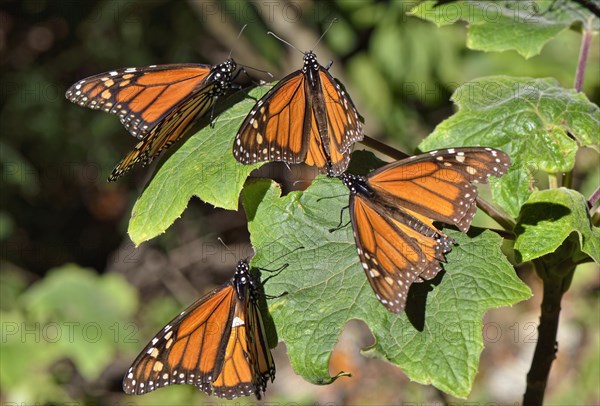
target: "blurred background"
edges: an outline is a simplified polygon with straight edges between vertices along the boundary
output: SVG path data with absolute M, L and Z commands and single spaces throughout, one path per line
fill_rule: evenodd
M 496 74 L 557 78 L 563 86 L 572 88 L 581 35 L 568 30 L 547 44 L 540 55 L 527 60 L 513 52 L 487 54 L 466 49 L 466 27 L 462 24 L 440 28 L 406 14 L 417 2 L 345 1 L 148 1 L 122 0 L 90 1 L 3 0 L 0 6 L 0 163 L 1 326 L 0 402 L 8 404 L 57 404 L 67 402 L 103 405 L 124 404 L 197 404 L 216 401 L 185 385 L 165 388 L 140 397 L 125 397 L 120 382 L 130 363 L 156 331 L 197 298 L 230 278 L 238 258 L 252 255 L 243 212 L 218 211 L 194 198 L 181 218 L 165 234 L 136 248 L 125 234 L 131 209 L 155 167 L 135 169 L 114 185 L 105 181 L 111 169 L 135 143 L 115 116 L 78 107 L 64 99 L 65 89 L 81 78 L 117 68 L 179 62 L 220 63 L 231 53 L 239 63 L 270 71 L 277 80 L 302 65 L 302 55 L 266 34 L 270 29 L 302 50 L 310 50 L 334 16 L 338 20 L 315 49 L 323 66 L 332 59 L 331 73 L 345 84 L 366 123 L 365 133 L 411 154 L 426 135 L 455 109 L 448 99 L 457 86 L 478 77 Z M 283 343 L 276 348 L 277 379 L 267 390 L 265 403 L 338 404 L 463 403 L 428 386 L 412 383 L 398 368 L 383 361 L 364 358 L 359 351 L 373 342 L 365 324 L 352 320 L 345 328 L 332 358 L 331 373 L 350 371 L 353 378 L 340 378 L 330 386 L 313 386 L 292 373 Z M 600 404 L 598 382 L 600 375 L 598 272 L 590 266 L 579 270 L 563 305 L 559 335 L 560 349 L 547 392 L 547 404 Z M 485 347 L 470 402 L 520 402 L 534 346 L 541 294 L 539 279 L 525 266 L 517 272 L 534 291 L 534 298 L 514 307 L 489 311 L 484 321 Z M 600 181 L 596 154 L 581 150 L 573 184 L 587 197 Z M 600 97 L 600 48 L 595 37 L 583 90 L 597 104 Z M 243 24 L 249 24 L 240 38 L 236 38 Z M 228 244 L 228 250 L 216 240 L 219 236 Z M 254 403 L 252 397 L 237 402 Z M 487 224 L 482 215 L 478 224 Z

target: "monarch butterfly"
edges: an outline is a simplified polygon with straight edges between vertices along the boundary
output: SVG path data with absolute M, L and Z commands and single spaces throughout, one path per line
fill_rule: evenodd
M 344 173 L 339 177 L 350 190 L 349 209 L 358 255 L 368 279 L 380 302 L 391 312 L 398 313 L 404 310 L 409 289 L 412 283 L 434 278 L 441 269 L 440 263 L 445 261 L 444 255 L 451 250 L 454 241 L 435 226 L 434 221 L 456 225 L 461 232 L 467 231 L 476 211 L 477 188 L 471 183 L 485 183 L 490 175 L 501 176 L 506 172 L 510 164 L 510 157 L 502 151 L 490 148 L 451 148 L 414 156 L 383 166 L 365 177 Z
M 311 51 L 305 54 L 303 67 L 284 78 L 258 101 L 243 122 L 236 136 L 233 148 L 233 154 L 240 163 L 247 164 L 269 160 L 296 163 L 304 162 L 311 166 L 317 166 L 321 172 L 337 176 L 347 169 L 352 144 L 363 139 L 361 119 L 352 101 L 340 82 L 332 77 L 328 71 L 329 67 L 324 67 L 318 63 L 316 55 Z
M 268 380 L 274 381 L 275 366 L 268 344 L 258 303 L 260 280 L 249 272 L 248 260 L 239 260 L 235 274 L 231 280 L 197 301 L 164 327 L 138 356 L 129 369 L 123 381 L 124 393 L 140 395 L 171 384 L 192 384 L 207 394 L 229 399 L 254 394 L 259 400 L 265 391 Z
M 184 64 L 154 65 L 138 68 L 129 68 L 107 72 L 80 80 L 69 88 L 66 93 L 66 98 L 72 102 L 88 108 L 97 109 L 118 115 L 122 123 L 129 132 L 141 141 L 120 162 L 107 180 L 115 181 L 139 161 L 146 166 L 165 149 L 181 138 L 192 125 L 195 118 L 204 115 L 212 108 L 219 97 L 223 96 L 231 86 L 237 66 L 234 60 L 230 58 L 217 66 L 197 64 Z

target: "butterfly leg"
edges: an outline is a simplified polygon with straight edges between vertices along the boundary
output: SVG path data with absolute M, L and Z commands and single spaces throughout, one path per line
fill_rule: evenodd
M 210 118 L 209 119 L 210 127 L 213 128 L 215 127 L 214 120 L 214 115 L 216 104 L 215 102 L 211 108 Z
M 247 90 L 249 91 L 245 91 L 246 96 L 245 96 L 246 98 L 254 100 L 255 103 L 259 101 L 258 100 L 256 97 L 252 96 L 250 96 L 250 89 Z M 238 90 L 242 90 L 242 86 L 241 86 L 237 84 L 235 88 Z M 244 71 L 248 76 L 248 71 L 247 73 L 244 69 Z M 251 83 L 255 83 L 253 79 Z M 233 87 L 233 86 L 234 85 L 230 86 Z M 250 77 L 249 75 L 248 77 Z
M 272 270 L 264 268 L 257 268 L 258 270 L 262 272 L 262 271 L 271 273 L 273 274 L 269 276 L 261 283 L 265 283 L 270 279 L 278 275 L 285 269 L 289 266 L 289 263 L 286 263 L 276 269 Z M 271 263 L 275 261 L 296 251 L 305 248 L 302 246 L 300 246 L 295 248 L 295 249 L 272 261 Z
M 243 87 L 239 84 L 235 83 L 231 85 L 231 88 L 236 90 L 237 91 L 242 90 Z
M 317 202 L 319 202 L 323 200 L 329 199 L 333 199 L 342 197 L 346 197 L 349 195 L 347 194 L 343 194 L 345 195 L 340 195 L 330 196 L 322 197 L 317 199 Z M 347 205 L 344 209 L 348 208 L 348 206 Z
M 240 73 L 244 73 L 254 86 L 263 86 L 267 84 L 268 83 L 262 80 L 258 81 L 257 81 L 252 78 L 244 67 L 240 67 L 240 68 L 236 73 L 236 78 Z M 273 78 L 273 76 L 270 72 L 261 70 L 255 68 L 251 68 L 251 69 L 256 70 L 260 72 L 265 73 L 270 77 Z M 258 103 L 258 99 L 248 94 L 246 96 Z
M 264 295 L 265 299 L 266 299 L 270 300 L 279 298 L 285 296 L 289 294 L 289 292 L 285 291 L 278 295 Z
M 263 282 L 263 284 L 273 277 L 277 276 L 278 275 L 285 269 L 290 265 L 287 263 L 286 263 L 279 268 L 274 270 L 270 270 L 262 268 L 259 269 L 262 271 L 273 273 L 273 274 L 267 277 Z
M 274 270 L 270 270 L 262 268 L 258 268 L 262 271 L 275 273 L 262 280 L 262 284 L 263 286 L 272 278 L 278 275 L 285 269 L 289 266 L 288 262 L 279 268 Z M 289 292 L 285 291 L 278 295 L 264 295 L 266 299 L 274 299 L 279 298 L 288 294 L 288 293 Z
M 242 72 L 247 76 L 253 84 L 258 85 L 258 83 L 254 81 L 250 75 L 248 73 L 245 68 L 241 67 L 240 67 L 233 76 L 232 78 L 232 82 L 237 79 Z M 242 90 L 242 86 L 236 83 L 232 83 L 231 87 L 234 89 L 239 90 L 237 91 Z M 251 99 L 257 103 L 258 99 L 252 96 L 251 97 L 247 91 L 246 93 L 246 97 Z
M 343 214 L 345 210 L 349 209 L 349 206 L 346 206 L 342 208 L 340 212 L 340 220 L 338 226 L 337 226 L 334 228 L 329 229 L 330 234 L 331 233 L 347 226 L 350 222 L 351 221 L 349 221 L 344 224 L 343 223 Z
M 212 106 L 209 120 L 209 124 L 211 128 L 214 128 L 215 126 L 214 117 L 215 119 L 215 110 L 217 106 L 217 105 L 216 101 Z M 237 84 L 231 84 L 230 87 L 236 89 L 241 89 L 241 86 Z
M 255 102 L 258 102 L 258 99 L 257 98 L 252 96 L 248 93 L 247 92 L 246 97 L 251 99 Z
M 242 88 L 243 87 L 239 84 L 234 82 L 242 71 L 249 77 L 245 69 L 243 68 L 241 68 L 237 71 L 236 71 L 232 77 L 231 82 L 231 88 L 238 90 L 241 90 Z
M 240 69 L 238 72 L 238 74 L 243 72 L 252 83 L 257 86 L 261 86 L 266 84 L 268 82 L 266 82 L 262 80 L 258 81 L 258 82 L 252 78 L 244 67 L 240 67 Z M 266 73 L 270 78 L 274 78 L 273 74 L 267 71 L 262 70 L 250 67 L 251 69 L 256 70 L 259 72 Z

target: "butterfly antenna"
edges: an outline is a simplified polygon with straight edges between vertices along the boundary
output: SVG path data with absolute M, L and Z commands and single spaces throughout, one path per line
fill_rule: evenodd
M 271 35 L 275 37 L 275 38 L 291 47 L 299 52 L 303 54 L 305 54 L 306 53 L 302 51 L 297 48 L 289 42 L 278 36 L 274 33 L 268 30 L 267 35 Z
M 272 78 L 274 77 L 274 75 L 268 71 L 264 70 L 263 70 L 246 65 L 241 64 L 237 64 L 240 66 L 246 69 L 250 69 L 258 72 L 263 73 L 267 75 Z
M 217 238 L 220 243 L 229 251 L 231 251 L 231 250 L 224 242 L 221 238 L 222 237 L 219 237 Z
M 243 32 L 247 26 L 247 24 L 245 24 L 241 29 L 238 34 L 236 38 L 237 39 L 239 40 Z M 231 58 L 233 49 L 230 49 L 230 51 L 228 59 L 230 59 Z
M 338 21 L 337 18 L 333 18 L 329 24 L 329 26 L 325 29 L 323 33 L 320 37 L 316 42 L 311 51 L 314 51 L 320 42 L 326 34 L 330 29 L 334 23 Z
M 307 183 L 310 181 L 304 180 L 298 179 L 300 180 L 296 180 L 291 184 L 294 186 L 299 185 L 297 184 Z

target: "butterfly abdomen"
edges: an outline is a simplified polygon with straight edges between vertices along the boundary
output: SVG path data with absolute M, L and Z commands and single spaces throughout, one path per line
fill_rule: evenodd
M 209 91 L 209 95 L 216 98 L 224 95 L 229 88 L 231 88 L 234 73 L 237 68 L 237 65 L 234 60 L 230 58 L 226 61 L 214 67 L 211 72 L 205 80 L 207 82 L 214 81 L 214 88 Z

